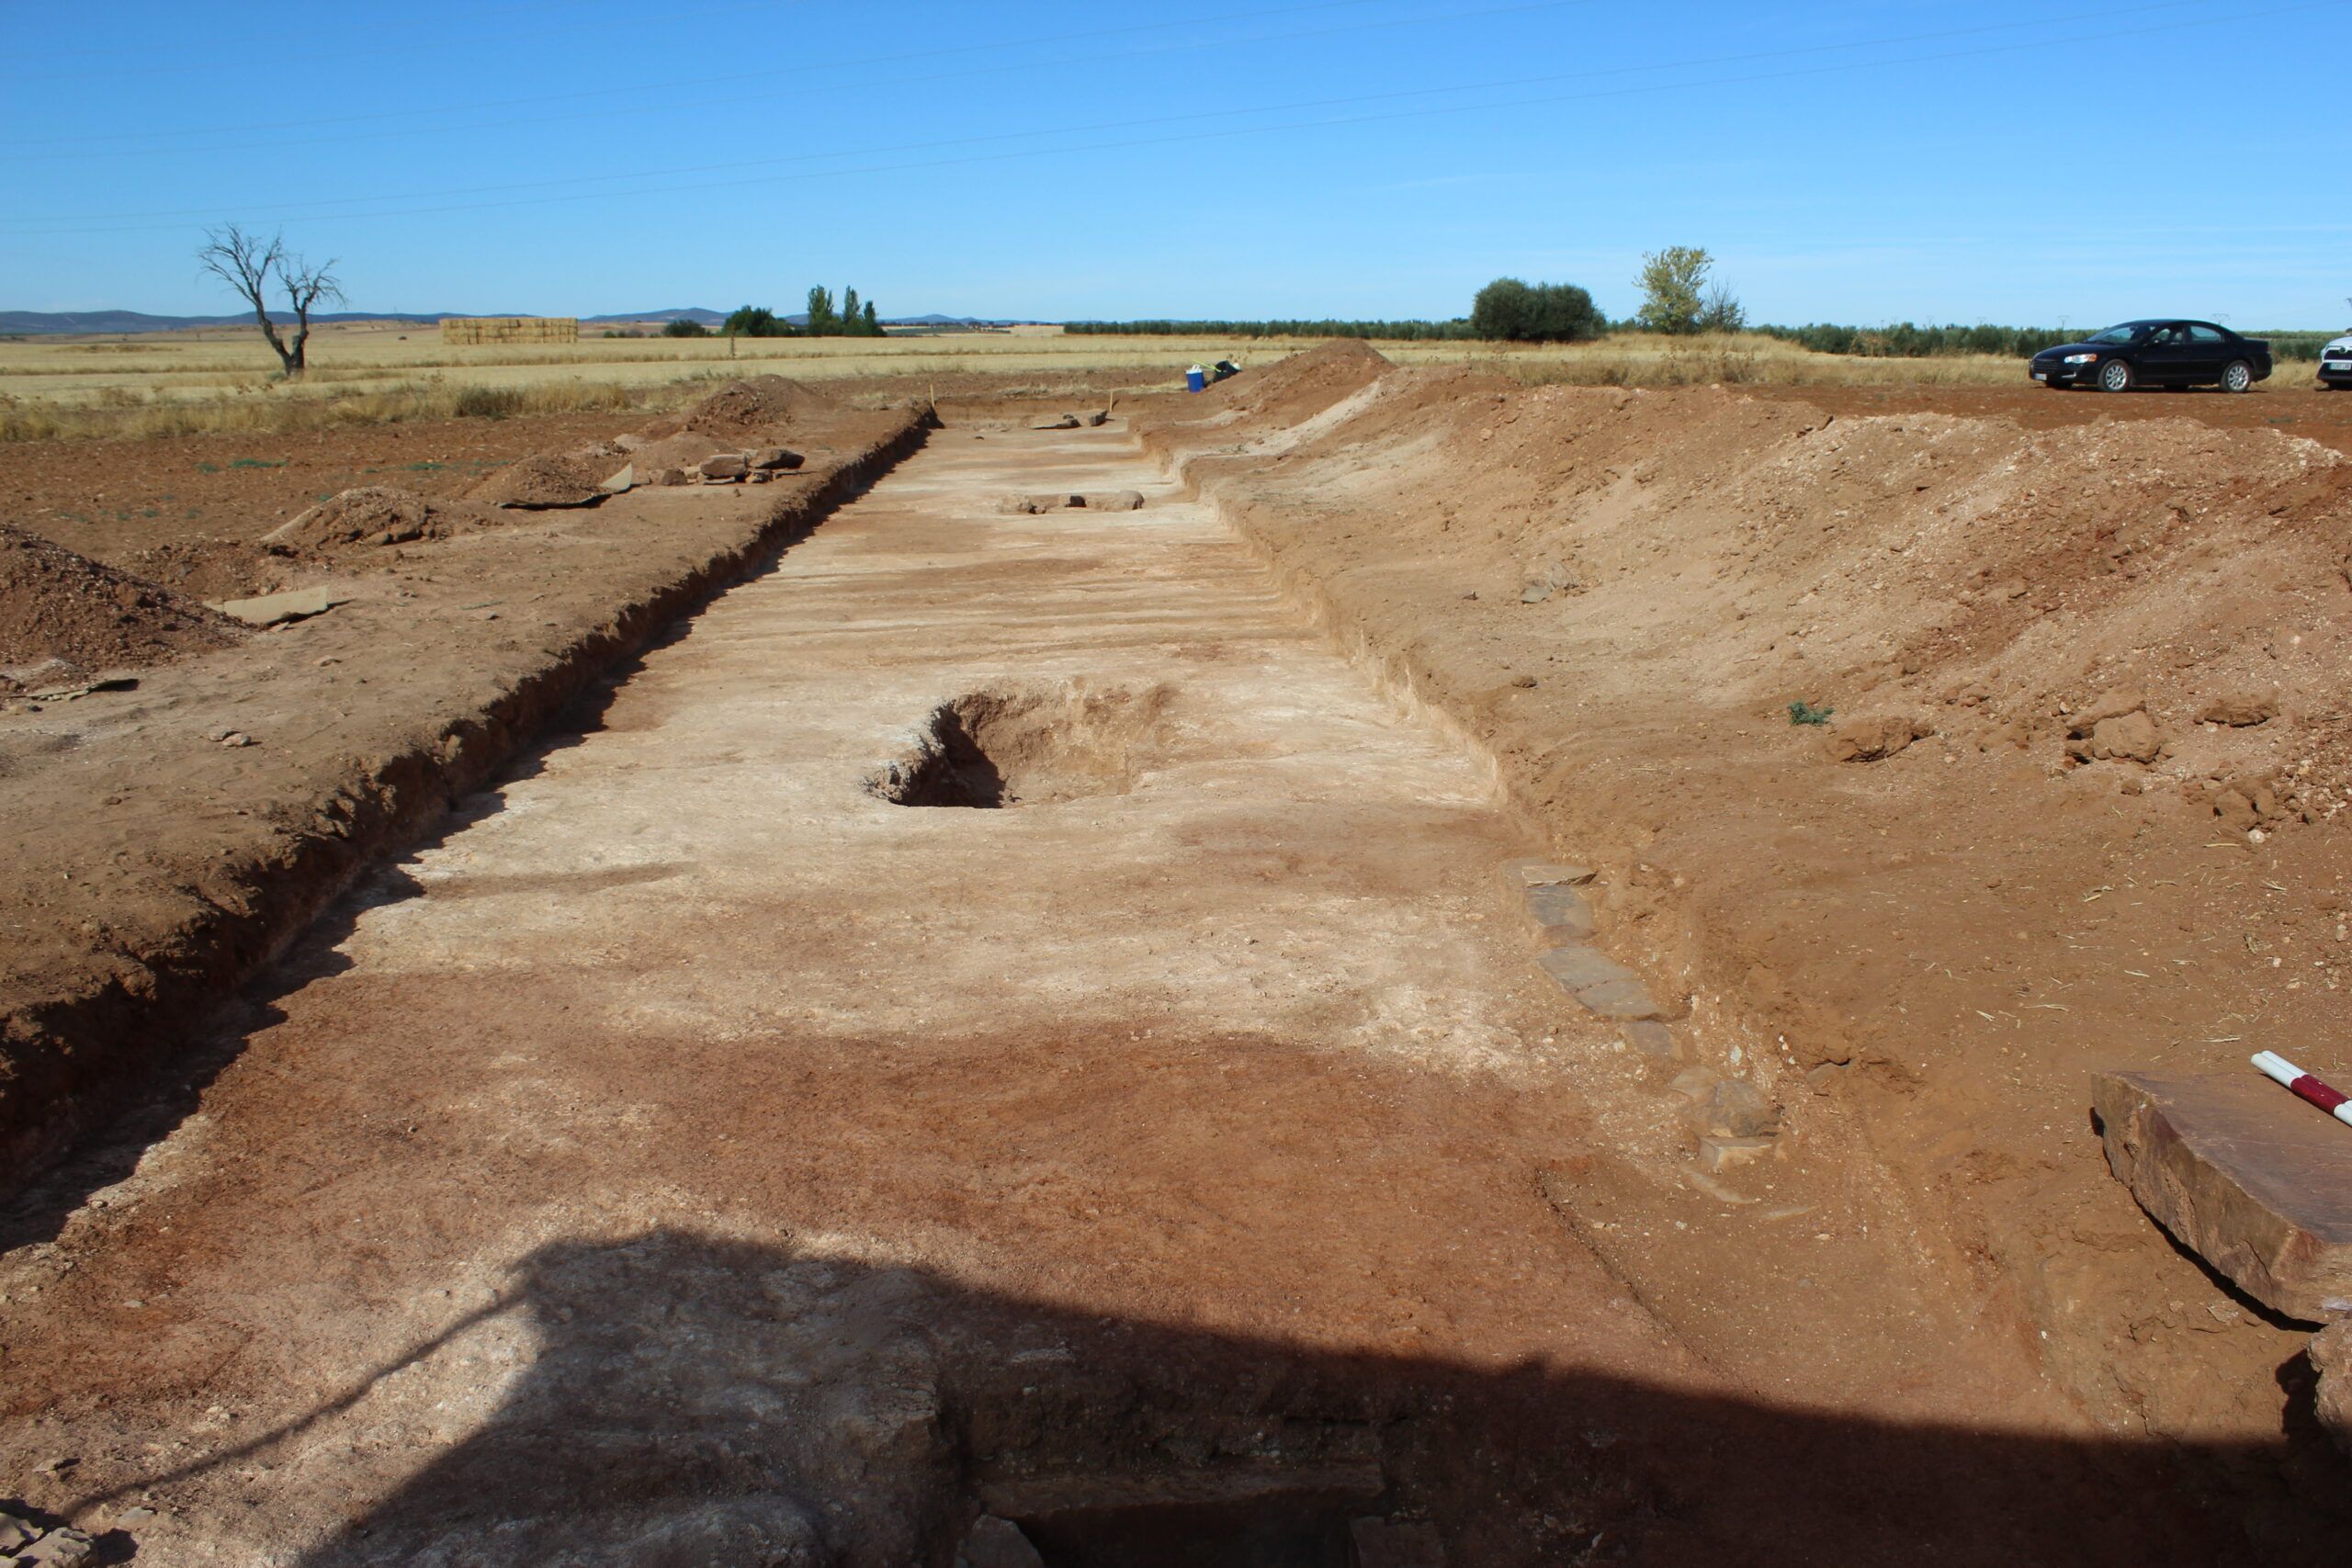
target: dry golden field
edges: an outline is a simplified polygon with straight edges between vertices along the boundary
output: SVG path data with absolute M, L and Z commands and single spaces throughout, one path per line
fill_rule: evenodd
M 277 379 L 274 356 L 251 328 L 213 328 L 139 335 L 31 337 L 0 341 L 0 439 L 167 434 L 231 430 L 290 430 L 476 412 L 489 414 L 673 406 L 718 379 L 773 371 L 802 379 L 997 374 L 1148 390 L 1179 386 L 1185 366 L 1229 355 L 1258 364 L 1314 345 L 1316 339 L 1066 335 L 1055 328 L 890 335 L 882 339 L 686 339 L 585 335 L 574 345 L 446 344 L 432 326 L 376 322 L 324 325 L 312 333 L 310 373 L 296 385 Z M 1822 355 L 1759 335 L 1682 339 L 1632 333 L 1572 346 L 1419 341 L 1378 343 L 1388 358 L 1409 365 L 1476 363 L 1531 382 L 1660 386 L 1723 382 L 1772 385 L 2016 386 L 2024 380 L 2020 362 L 1992 356 L 1878 360 Z M 2310 367 L 2284 362 L 2269 386 L 2302 385 Z

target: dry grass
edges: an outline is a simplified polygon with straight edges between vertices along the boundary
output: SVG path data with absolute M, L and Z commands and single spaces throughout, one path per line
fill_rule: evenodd
M 548 412 L 674 407 L 719 379 L 774 371 L 808 381 L 865 377 L 947 377 L 978 373 L 1046 378 L 1079 376 L 1147 390 L 1176 385 L 1185 366 L 1232 355 L 1257 364 L 1312 346 L 1319 340 L 1061 335 L 1057 330 L 892 335 L 882 339 L 695 339 L 584 337 L 575 344 L 446 345 L 434 329 L 391 322 L 324 326 L 312 336 L 311 374 L 298 385 L 277 380 L 271 354 L 251 330 L 228 328 L 99 339 L 40 337 L 0 342 L 0 440 L 292 431 L 495 412 Z M 1702 384 L 2004 386 L 2023 382 L 2019 362 L 1988 355 L 1911 360 L 1830 356 L 1756 334 L 1691 340 L 1623 333 L 1598 343 L 1565 346 L 1385 341 L 1375 345 L 1402 365 L 1476 364 L 1532 383 L 1643 386 Z M 2309 362 L 2282 362 L 2268 387 L 2308 385 L 2314 367 Z
M 203 399 L 175 398 L 149 401 L 107 399 L 94 404 L 61 404 L 0 395 L 0 441 L 152 437 L 219 433 L 274 434 L 439 418 L 668 408 L 708 388 L 706 381 L 679 381 L 662 388 L 629 388 L 611 382 L 574 380 L 509 389 L 458 386 L 440 381 L 409 382 L 373 391 L 336 391 L 300 395 L 231 393 Z

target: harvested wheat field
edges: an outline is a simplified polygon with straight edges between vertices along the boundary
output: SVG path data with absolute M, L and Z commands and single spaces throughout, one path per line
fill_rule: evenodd
M 143 1564 L 1289 1564 L 2336 1562 L 2352 1514 L 2352 1350 L 2328 1322 L 2352 1240 L 2176 1164 L 2195 1130 L 2170 1091 L 2265 1049 L 2349 1083 L 2352 461 L 2322 397 L 2028 398 L 1975 389 L 1538 386 L 1480 366 L 1404 366 L 1350 342 L 1255 366 L 1204 393 L 1083 401 L 967 375 L 936 405 L 905 384 L 746 379 L 678 410 L 0 447 L 1 1151 L 12 1192 L 0 1265 L 0 1461 L 28 1515 Z M 2122 1072 L 2173 1109 L 2147 1143 Z M 2278 1090 L 2283 1140 L 2327 1122 Z

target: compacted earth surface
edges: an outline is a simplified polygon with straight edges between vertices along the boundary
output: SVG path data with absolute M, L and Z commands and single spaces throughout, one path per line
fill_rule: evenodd
M 70 519 L 57 448 L 0 465 L 17 506 L 0 587 L 5 1145 L 17 1192 L 0 1233 L 0 1506 L 144 1563 L 1129 1563 L 2332 1562 L 2352 1472 L 2320 1430 L 2303 1326 L 2232 1297 L 2107 1178 L 2087 1110 L 2096 1068 L 2222 1066 L 2266 1044 L 2342 1079 L 2346 457 L 2277 430 L 2136 414 L 2061 422 L 1737 394 L 1530 388 L 1338 346 L 1049 431 L 1025 404 L 864 407 L 766 378 L 670 418 L 403 432 L 441 468 L 397 471 L 355 434 L 309 479 L 174 452 L 240 479 L 200 568 L 157 519 Z M 310 590 L 298 620 L 237 600 Z

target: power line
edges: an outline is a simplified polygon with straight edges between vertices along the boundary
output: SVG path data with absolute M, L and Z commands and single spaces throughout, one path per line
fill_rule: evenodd
M 441 214 L 700 192 L 854 175 L 910 172 L 1069 152 L 1072 147 L 1050 146 L 953 158 L 683 185 L 593 191 L 503 201 L 447 203 L 447 197 L 645 179 L 970 146 L 1033 137 L 1086 136 L 1199 120 L 1345 107 L 1418 97 L 1490 92 L 1643 73 L 1702 70 L 1832 51 L 1875 49 L 2179 8 L 2191 0 L 2170 2 L 1832 44 L 1339 97 L 1095 124 L 629 174 L 376 197 L 347 197 L 265 209 L 272 214 L 361 202 L 439 201 L 438 205 L 375 211 L 317 214 L 328 220 Z M 2192 28 L 2337 6 L 2344 0 L 2309 0 L 2267 10 L 1886 60 L 1843 62 L 1700 82 L 1672 81 L 1595 92 L 1426 107 L 1271 126 L 1228 126 L 1216 130 L 1086 145 L 1091 148 L 1132 148 L 1604 98 L 1639 93 L 1745 85 L 1857 69 L 1928 62 Z M 28 238 L 80 233 L 141 232 L 182 226 L 130 220 L 217 215 L 209 208 L 161 213 L 128 213 L 50 220 L 63 226 L 17 231 Z M 243 220 L 262 221 L 257 212 Z

